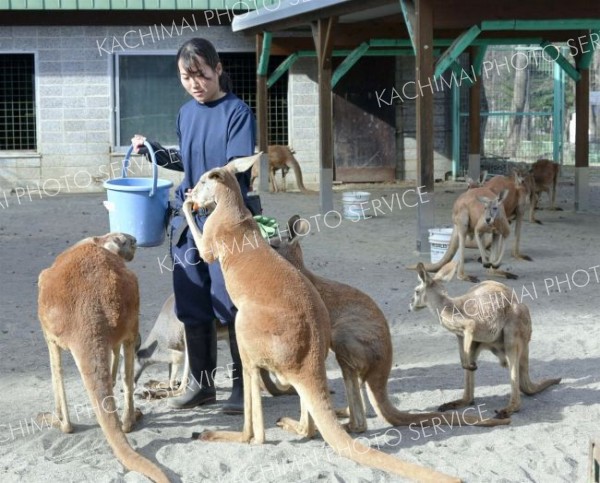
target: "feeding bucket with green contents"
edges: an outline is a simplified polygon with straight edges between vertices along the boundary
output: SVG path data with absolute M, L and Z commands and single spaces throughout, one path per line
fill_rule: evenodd
M 121 177 L 105 181 L 103 185 L 107 192 L 107 201 L 104 203 L 109 212 L 110 231 L 127 233 L 135 237 L 138 246 L 145 247 L 158 246 L 164 242 L 166 232 L 165 228 L 168 212 L 168 204 L 170 188 L 174 185 L 170 180 L 158 179 L 158 170 L 154 151 L 149 143 L 143 143 L 149 151 L 152 160 L 153 178 L 127 177 L 127 170 L 133 146 L 129 148 L 123 161 Z

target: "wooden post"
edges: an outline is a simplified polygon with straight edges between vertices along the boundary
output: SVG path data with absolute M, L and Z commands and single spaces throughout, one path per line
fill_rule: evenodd
M 474 84 L 470 87 L 469 94 L 469 142 L 468 173 L 473 180 L 479 180 L 480 174 L 481 152 L 481 118 L 480 114 L 481 98 L 481 83 L 480 74 L 478 71 Z M 478 47 L 471 47 L 469 53 L 470 64 L 475 65 L 478 52 Z
M 576 119 L 575 150 L 575 211 L 586 211 L 589 207 L 589 90 L 590 84 L 589 79 L 589 69 L 579 67 L 581 55 L 576 60 L 581 78 L 576 84 L 575 95 Z
M 417 207 L 418 222 L 417 243 L 417 251 L 421 253 L 429 253 L 428 230 L 434 226 L 434 202 L 433 198 L 434 184 L 434 159 L 433 138 L 434 134 L 433 125 L 434 112 L 433 105 L 433 76 L 434 72 L 433 49 L 433 13 L 431 0 L 416 0 L 415 6 L 416 20 L 416 71 L 417 93 L 416 107 L 417 125 L 417 187 L 428 194 L 423 198 L 429 199 L 428 203 L 419 203 Z
M 257 140 L 258 150 L 264 153 L 260 160 L 259 179 L 259 192 L 269 192 L 269 164 L 267 152 L 268 148 L 268 99 L 267 78 L 266 74 L 261 75 L 257 68 L 257 97 L 256 101 L 257 121 Z M 256 34 L 256 65 L 259 66 L 263 49 L 264 33 Z
M 337 19 L 333 17 L 320 19 L 312 25 L 314 38 L 317 54 L 318 73 L 319 125 L 320 183 L 320 208 L 323 214 L 333 210 L 333 197 L 332 193 L 333 177 L 333 134 L 332 111 L 332 93 L 331 89 L 332 69 L 333 30 Z

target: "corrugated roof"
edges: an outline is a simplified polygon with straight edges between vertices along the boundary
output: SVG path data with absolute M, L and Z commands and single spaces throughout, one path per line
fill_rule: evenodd
M 52 10 L 56 11 L 79 10 L 227 10 L 252 11 L 266 6 L 273 9 L 278 7 L 282 0 L 0 0 L 0 10 Z
M 277 2 L 273 2 L 273 6 L 267 4 L 262 8 L 258 9 L 253 15 L 236 16 L 232 22 L 232 31 L 236 32 L 248 29 L 301 14 L 323 9 L 329 7 L 346 3 L 353 0 L 281 0 Z M 365 9 L 368 9 L 368 2 L 365 2 Z M 274 8 L 276 4 L 277 8 Z

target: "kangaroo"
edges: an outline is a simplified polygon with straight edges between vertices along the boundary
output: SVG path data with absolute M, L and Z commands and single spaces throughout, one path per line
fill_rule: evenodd
M 551 200 L 550 210 L 555 210 L 562 211 L 562 208 L 556 207 L 555 202 L 557 184 L 560 171 L 560 164 L 554 162 L 546 159 L 541 159 L 532 164 L 530 171 L 534 181 L 534 189 L 530 194 L 530 221 L 541 224 L 541 221 L 535 219 L 535 214 L 541 193 L 547 192 Z
M 51 415 L 53 425 L 65 433 L 72 432 L 64 386 L 61 362 L 62 350 L 70 350 L 77 365 L 99 423 L 115 455 L 127 469 L 139 472 L 159 483 L 168 483 L 168 479 L 159 467 L 133 450 L 123 434 L 131 431 L 136 419 L 133 401 L 133 374 L 134 350 L 139 324 L 139 294 L 137 276 L 125 266 L 125 262 L 133 259 L 136 247 L 135 238 L 127 234 L 111 233 L 104 236 L 86 238 L 58 256 L 52 266 L 42 271 L 39 277 L 38 315 L 49 351 L 56 413 Z M 111 355 L 118 352 L 122 344 L 124 349 L 125 368 L 124 381 L 124 408 L 121 425 L 117 417 L 111 370 Z M 41 414 L 38 418 L 46 419 L 48 414 Z
M 169 363 L 169 388 L 177 390 L 170 392 L 163 391 L 165 384 L 159 382 L 158 386 L 161 390 L 155 393 L 150 389 L 146 394 L 151 397 L 158 397 L 162 395 L 177 396 L 186 386 L 186 382 L 189 377 L 189 366 L 187 358 L 187 349 L 184 334 L 184 324 L 175 316 L 175 303 L 174 294 L 171 294 L 164 303 L 151 331 L 136 353 L 134 376 L 134 382 L 137 382 L 146 368 L 157 363 Z M 295 391 L 280 386 L 270 376 L 269 371 L 261 371 L 261 375 L 264 386 L 273 396 L 295 394 Z M 215 320 L 215 324 L 217 328 L 217 340 L 223 340 L 229 343 L 228 331 L 226 326 Z M 182 384 L 177 385 L 177 375 L 180 365 L 183 365 Z
M 454 227 L 447 251 L 437 263 L 424 265 L 427 271 L 437 272 L 451 261 L 458 250 L 458 268 L 457 279 L 478 283 L 478 278 L 464 274 L 464 260 L 467 237 L 470 236 L 474 238 L 480 251 L 483 266 L 488 269 L 489 273 L 516 280 L 517 275 L 504 271 L 498 270 L 503 256 L 505 239 L 510 235 L 510 227 L 502 204 L 508 195 L 508 190 L 504 190 L 498 195 L 486 187 L 468 189 L 458 197 L 453 206 L 452 218 Z M 489 256 L 486 249 L 484 235 L 491 235 L 490 252 Z M 407 268 L 414 270 L 417 266 L 411 266 Z
M 286 186 L 285 177 L 290 168 L 293 170 L 298 188 L 301 192 L 306 193 L 311 191 L 306 189 L 303 183 L 303 179 L 301 170 L 299 164 L 294 156 L 294 152 L 290 147 L 281 145 L 272 145 L 268 147 L 269 169 L 269 178 L 273 192 L 279 192 L 275 177 L 275 174 L 278 169 L 282 169 L 282 174 L 283 186 L 282 191 L 286 191 Z M 252 167 L 251 187 L 258 176 L 258 165 Z
M 330 334 L 327 309 L 315 288 L 302 273 L 276 253 L 262 237 L 255 221 L 243 203 L 239 186 L 233 173 L 248 170 L 260 155 L 247 158 L 239 158 L 228 163 L 226 167 L 213 169 L 203 175 L 183 205 L 183 210 L 202 258 L 208 263 L 220 260 L 228 293 L 237 308 L 236 329 L 243 369 L 244 385 L 244 423 L 242 431 L 207 431 L 195 436 L 204 441 L 221 441 L 264 444 L 265 434 L 260 389 L 260 368 L 275 372 L 280 379 L 291 384 L 299 394 L 307 435 L 312 437 L 317 429 L 334 450 L 354 461 L 420 481 L 436 482 L 459 481 L 452 477 L 399 459 L 357 443 L 341 427 L 332 408 L 326 379 L 325 360 L 330 344 Z M 192 209 L 193 205 L 214 210 L 207 220 L 202 234 L 195 224 Z
M 316 288 L 329 312 L 332 334 L 331 347 L 342 370 L 348 404 L 348 409 L 337 411 L 340 416 L 349 417 L 349 422 L 345 427 L 351 432 L 364 432 L 367 428 L 365 408 L 362 400 L 360 386 L 364 383 L 367 388 L 368 397 L 377 414 L 394 426 L 407 425 L 416 423 L 424 426 L 447 419 L 441 417 L 440 413 L 421 413 L 415 414 L 399 411 L 389 400 L 387 385 L 393 362 L 393 351 L 390 330 L 385 316 L 373 299 L 363 292 L 349 285 L 334 281 L 317 275 L 306 268 L 299 240 L 309 232 L 311 226 L 297 215 L 289 219 L 287 226 L 288 239 L 272 238 L 270 243 L 282 256 L 303 273 Z M 457 414 L 466 424 L 492 426 L 500 424 L 508 424 L 511 420 L 481 420 Z
M 487 349 L 497 356 L 502 366 L 509 368 L 511 383 L 511 396 L 507 406 L 497 412 L 497 417 L 506 418 L 521 408 L 520 391 L 528 395 L 534 395 L 555 384 L 560 383 L 561 378 L 544 380 L 538 383 L 532 382 L 529 375 L 529 343 L 531 339 L 532 327 L 529 309 L 525 304 L 513 300 L 515 293 L 510 287 L 495 281 L 485 281 L 473 287 L 465 294 L 459 297 L 450 297 L 444 289 L 442 281 L 453 277 L 449 272 L 445 278 L 440 276 L 430 277 L 422 263 L 417 266 L 419 283 L 415 289 L 410 309 L 416 310 L 427 306 L 439 318 L 440 324 L 456 335 L 458 339 L 461 364 L 465 371 L 465 386 L 462 398 L 439 406 L 440 411 L 459 408 L 474 404 L 474 372 L 477 368 L 476 361 L 481 351 Z
M 529 197 L 533 187 L 529 180 L 515 172 L 512 176 L 495 176 L 482 185 L 497 194 L 508 189 L 508 193 L 502 204 L 508 221 L 515 220 L 515 238 L 512 256 L 517 259 L 522 260 L 532 261 L 532 257 L 520 253 L 520 240 L 522 223 L 528 198 Z M 528 173 L 525 177 L 531 177 Z

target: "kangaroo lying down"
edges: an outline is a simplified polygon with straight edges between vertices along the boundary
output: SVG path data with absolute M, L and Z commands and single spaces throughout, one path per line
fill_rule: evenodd
M 126 468 L 141 473 L 159 483 L 168 483 L 168 479 L 158 466 L 134 451 L 123 434 L 131 431 L 136 418 L 133 401 L 133 378 L 134 348 L 138 330 L 139 294 L 137 276 L 125 267 L 125 262 L 133 259 L 136 247 L 136 239 L 127 234 L 111 233 L 101 237 L 87 238 L 58 255 L 53 265 L 40 273 L 39 280 L 38 314 L 49 351 L 56 413 L 51 415 L 41 414 L 38 419 L 52 418 L 52 423 L 66 433 L 72 432 L 63 380 L 61 361 L 61 350 L 70 350 L 77 365 L 99 423 L 115 455 Z M 124 382 L 124 408 L 121 424 L 117 418 L 111 371 L 111 355 L 118 352 L 122 344 L 124 348 L 125 369 Z
M 330 334 L 327 310 L 317 291 L 304 275 L 276 253 L 262 237 L 255 221 L 245 207 L 234 173 L 246 171 L 258 159 L 258 155 L 249 158 L 239 158 L 229 163 L 226 167 L 210 170 L 202 176 L 182 207 L 202 258 L 209 264 L 220 259 L 227 290 L 237 308 L 236 329 L 244 376 L 244 423 L 242 432 L 228 431 L 205 431 L 198 438 L 205 441 L 220 441 L 265 443 L 265 434 L 260 389 L 260 368 L 268 369 L 295 387 L 300 397 L 303 416 L 307 422 L 307 436 L 313 436 L 317 428 L 323 437 L 337 452 L 357 462 L 420 481 L 437 482 L 457 481 L 456 479 L 418 465 L 401 460 L 353 441 L 340 426 L 332 407 L 326 380 L 325 360 L 330 344 Z M 215 210 L 206 220 L 203 235 L 194 223 L 192 205 Z
M 364 432 L 367 428 L 366 413 L 360 390 L 361 384 L 366 384 L 368 397 L 377 414 L 394 426 L 407 425 L 415 423 L 425 426 L 440 421 L 448 421 L 438 413 L 410 413 L 399 411 L 389 400 L 387 385 L 393 362 L 393 351 L 390 330 L 385 316 L 373 299 L 363 292 L 349 285 L 337 282 L 317 275 L 306 268 L 299 240 L 309 232 L 310 226 L 296 214 L 288 222 L 287 229 L 288 239 L 271 238 L 270 243 L 281 255 L 304 274 L 316 288 L 329 312 L 332 334 L 331 347 L 342 370 L 348 404 L 347 411 L 338 411 L 339 416 L 348 416 L 350 420 L 346 427 L 350 432 Z M 489 419 L 484 420 L 457 414 L 466 424 L 492 426 L 508 424 L 510 420 Z
M 512 300 L 513 292 L 508 286 L 495 281 L 485 281 L 474 286 L 464 295 L 453 298 L 447 295 L 441 282 L 444 279 L 439 272 L 434 278 L 430 277 L 422 263 L 417 266 L 419 284 L 416 289 L 409 309 L 416 310 L 427 306 L 438 316 L 441 324 L 457 336 L 459 344 L 460 360 L 465 372 L 465 385 L 463 398 L 441 405 L 439 411 L 460 408 L 474 403 L 474 372 L 477 368 L 476 360 L 482 350 L 487 349 L 497 356 L 502 366 L 509 368 L 511 381 L 511 395 L 508 405 L 496 413 L 497 417 L 504 418 L 519 410 L 521 405 L 520 391 L 528 395 L 534 395 L 555 384 L 559 383 L 561 379 L 549 379 L 536 383 L 532 382 L 529 375 L 529 345 L 532 329 L 530 314 L 527 305 Z M 446 272 L 445 279 L 451 279 L 454 273 Z

